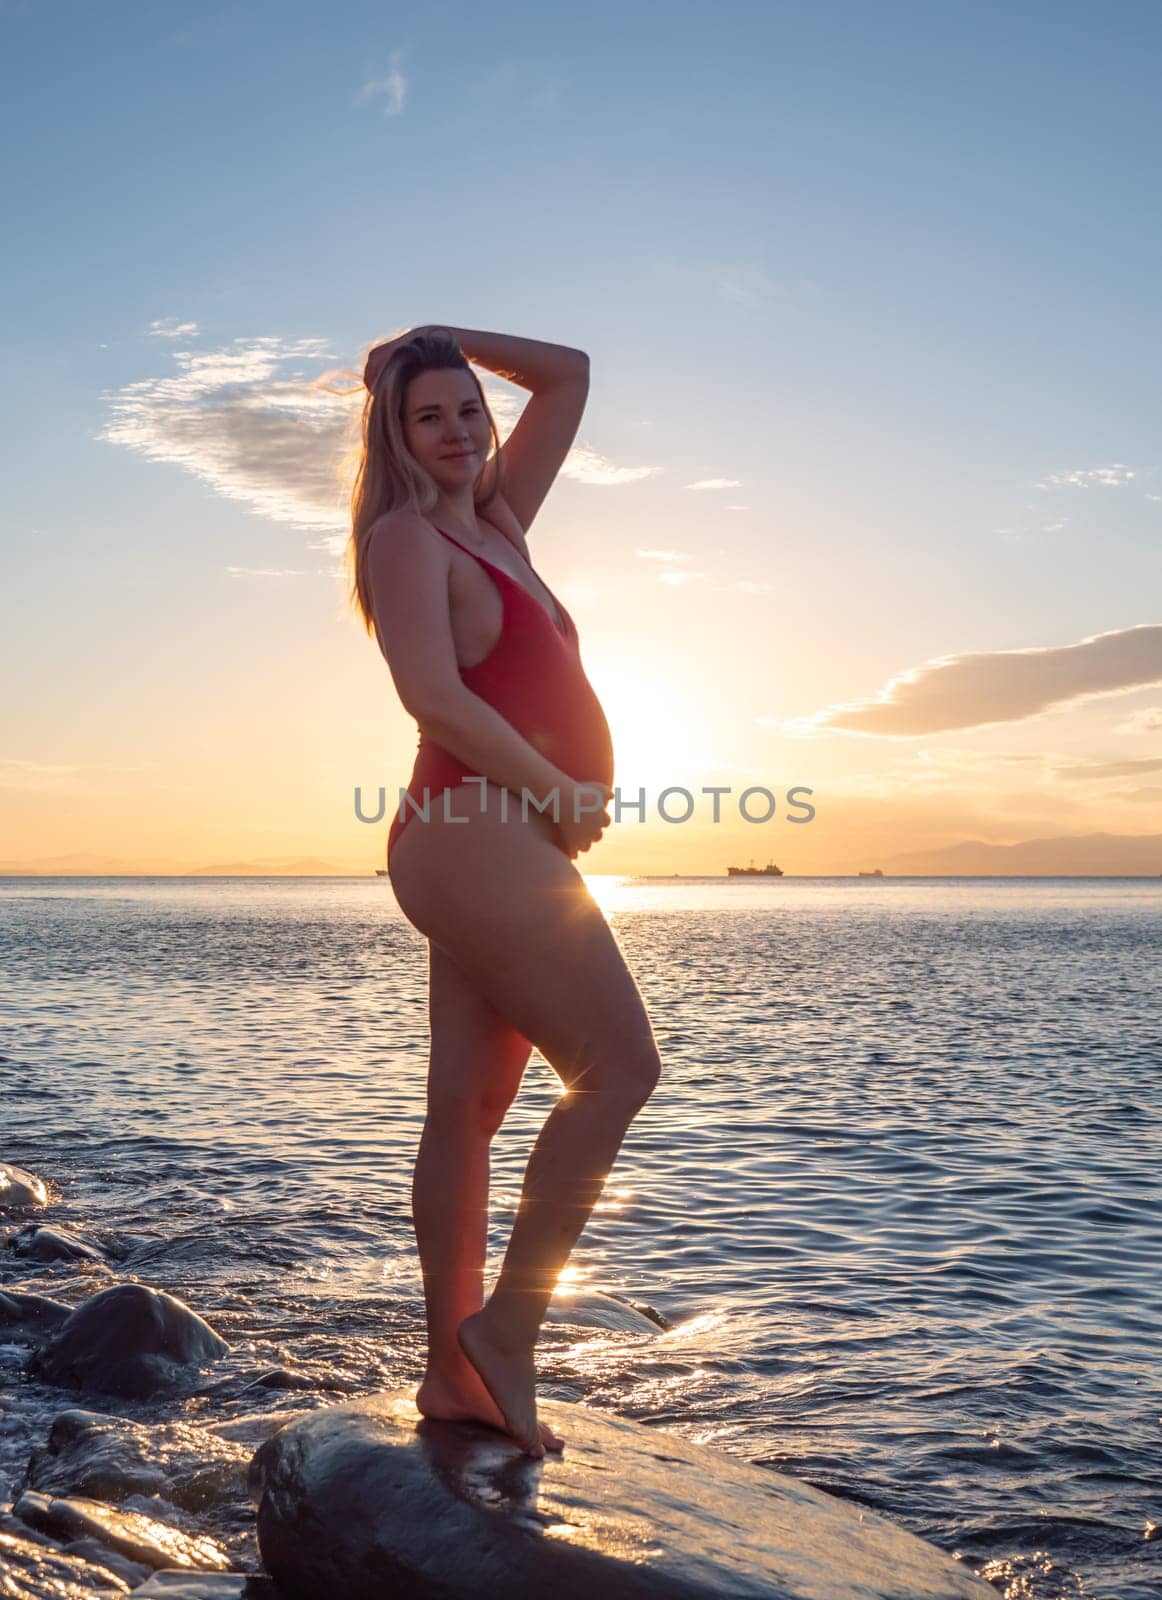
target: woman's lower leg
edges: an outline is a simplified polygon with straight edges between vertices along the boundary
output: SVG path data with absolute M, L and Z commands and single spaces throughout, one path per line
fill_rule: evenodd
M 594 1208 L 629 1127 L 648 1094 L 632 1095 L 623 1090 L 587 1090 L 583 1081 L 557 1103 L 545 1123 L 528 1162 L 519 1207 L 502 1268 L 484 1312 L 492 1328 L 531 1352 L 558 1278 Z
M 435 1119 L 429 1114 L 423 1130 L 412 1179 L 413 1218 L 423 1278 L 427 1317 L 429 1370 L 458 1368 L 464 1358 L 455 1333 L 460 1322 L 483 1305 L 483 1277 L 487 1243 L 490 1135 L 468 1118 Z

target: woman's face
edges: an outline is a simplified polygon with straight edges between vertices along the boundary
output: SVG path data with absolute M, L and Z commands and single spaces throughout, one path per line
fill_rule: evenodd
M 488 418 L 482 406 L 473 376 L 460 368 L 419 373 L 407 386 L 403 420 L 405 439 L 414 458 L 442 487 L 454 488 L 472 483 L 484 467 L 491 436 Z

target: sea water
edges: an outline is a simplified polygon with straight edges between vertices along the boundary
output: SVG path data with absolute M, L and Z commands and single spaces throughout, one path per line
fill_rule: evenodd
M 539 1355 L 543 1394 L 605 1408 L 795 1476 L 891 1518 L 982 1572 L 1011 1600 L 1146 1600 L 1162 1593 L 1162 1200 L 1158 1086 L 1162 1054 L 1162 880 L 924 879 L 639 880 L 589 878 L 642 992 L 664 1060 L 662 1083 L 635 1123 L 573 1262 Z M 0 1285 L 74 1302 L 127 1278 L 179 1295 L 230 1340 L 238 1383 L 215 1390 L 213 1368 L 186 1400 L 139 1405 L 52 1391 L 24 1377 L 20 1350 L 0 1343 L 0 1502 L 8 1498 L 53 1415 L 71 1405 L 206 1423 L 238 1411 L 242 1375 L 282 1363 L 306 1381 L 295 1406 L 416 1382 L 423 1365 L 423 1301 L 410 1218 L 410 1174 L 424 1109 L 426 944 L 398 911 L 387 879 L 1 879 L 0 886 L 0 1156 L 54 1185 L 49 1223 L 122 1241 L 120 1262 L 37 1266 L 0 1247 Z M 538 1053 L 494 1150 L 491 1248 L 497 1265 L 530 1146 L 559 1089 Z M 582 1313 L 598 1290 L 650 1305 L 669 1329 L 601 1327 Z M 208 1507 L 207 1528 L 250 1526 L 251 1511 Z M 246 1394 L 249 1409 L 289 1403 L 261 1389 Z

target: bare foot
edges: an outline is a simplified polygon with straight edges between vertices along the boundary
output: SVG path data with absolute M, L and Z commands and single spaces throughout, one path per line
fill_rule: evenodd
M 465 1421 L 480 1422 L 508 1435 L 510 1431 L 503 1414 L 478 1373 L 466 1356 L 461 1356 L 455 1366 L 429 1370 L 417 1392 L 416 1405 L 421 1414 L 434 1420 Z M 538 1422 L 541 1441 L 546 1450 L 562 1451 L 564 1442 L 543 1422 Z
M 456 1331 L 459 1343 L 504 1417 L 506 1429 L 530 1456 L 538 1458 L 544 1454 L 536 1410 L 534 1359 L 531 1350 L 508 1347 L 498 1340 L 490 1324 L 487 1309 L 464 1318 Z

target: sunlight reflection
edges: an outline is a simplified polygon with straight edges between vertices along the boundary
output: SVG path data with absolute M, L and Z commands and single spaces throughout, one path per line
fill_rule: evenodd
M 584 884 L 602 912 L 607 918 L 610 911 L 620 909 L 624 899 L 623 886 L 631 881 L 626 874 L 583 873 Z
M 659 1335 L 660 1339 L 673 1342 L 690 1337 L 696 1337 L 719 1327 L 728 1320 L 726 1312 L 721 1310 L 711 1310 L 706 1312 L 697 1314 L 684 1322 L 676 1324 Z

